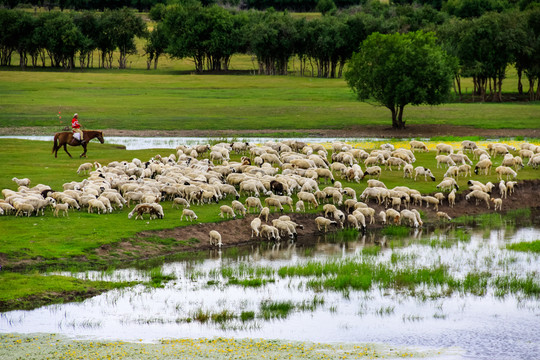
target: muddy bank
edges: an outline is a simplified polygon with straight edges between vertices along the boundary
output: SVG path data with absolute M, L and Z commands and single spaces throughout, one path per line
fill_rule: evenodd
M 291 133 L 304 137 L 329 137 L 358 138 L 362 137 L 403 138 L 422 137 L 429 138 L 437 136 L 470 136 L 472 135 L 489 138 L 512 137 L 521 136 L 531 138 L 540 138 L 540 128 L 528 129 L 482 129 L 471 127 L 440 124 L 409 124 L 405 129 L 397 130 L 389 126 L 374 125 L 370 126 L 356 126 L 340 129 L 283 129 L 239 130 L 134 130 L 112 129 L 102 129 L 106 136 L 149 137 L 157 137 L 161 136 L 172 137 L 216 137 L 271 136 L 275 137 L 284 136 L 291 136 Z M 20 127 L 0 127 L 0 135 L 52 135 L 56 132 L 63 130 L 58 128 Z
M 208 242 L 208 232 L 216 229 L 222 236 L 223 247 L 237 246 L 264 241 L 257 238 L 252 238 L 250 224 L 255 215 L 251 214 L 243 218 L 217 223 L 200 223 L 190 226 L 164 230 L 143 232 L 139 234 L 142 238 L 158 236 L 164 238 L 173 238 L 186 243 L 191 239 L 199 239 L 198 243 L 191 243 L 181 251 L 205 250 L 211 248 Z M 503 213 L 507 211 L 526 208 L 540 208 L 540 179 L 519 182 L 513 195 L 503 200 Z M 451 218 L 467 215 L 471 216 L 494 212 L 492 202 L 489 210 L 484 202 L 477 206 L 474 201 L 467 201 L 465 197 L 469 190 L 457 194 L 455 206 L 450 208 L 446 200 L 437 210 L 446 212 Z M 288 213 L 292 220 L 299 224 L 303 225 L 303 229 L 298 229 L 298 244 L 311 242 L 322 234 L 318 230 L 314 220 L 317 216 L 323 216 L 322 211 L 315 214 Z M 435 209 L 416 206 L 410 208 L 416 208 L 424 213 L 424 227 L 435 226 L 438 222 Z M 375 224 L 369 224 L 369 218 L 366 219 L 368 230 L 376 230 L 384 227 L 377 218 Z M 385 208 L 380 205 L 370 203 L 368 204 L 376 210 L 376 214 Z M 492 193 L 492 197 L 501 197 L 497 186 Z M 274 213 L 269 216 L 269 223 L 273 219 L 277 218 L 282 214 Z M 338 227 L 333 227 L 331 231 L 337 231 Z

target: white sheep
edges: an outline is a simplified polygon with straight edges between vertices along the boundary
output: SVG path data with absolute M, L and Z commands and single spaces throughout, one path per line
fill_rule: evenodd
M 456 193 L 456 189 L 452 189 L 452 191 L 448 194 L 448 198 L 449 206 L 453 208 L 455 204 Z
M 233 200 L 231 204 L 232 207 L 235 213 L 237 213 L 237 214 L 245 217 L 246 215 L 246 209 L 242 203 L 236 200 Z
M 187 218 L 185 219 L 191 221 L 199 219 L 198 218 L 198 217 L 193 210 L 188 209 L 184 208 L 186 209 L 183 209 L 180 220 L 182 221 L 185 216 Z
M 93 163 L 84 163 L 80 165 L 77 171 L 77 174 L 88 174 L 88 173 L 93 167 Z
M 408 222 L 410 227 L 414 227 L 417 228 L 419 227 L 419 223 L 417 220 L 416 214 L 409 210 L 405 209 L 400 212 L 400 219 L 402 223 L 404 220 Z
M 93 210 L 96 209 L 98 214 L 103 213 L 103 214 L 107 212 L 107 209 L 104 204 L 100 200 L 96 199 L 89 199 L 88 204 L 88 213 L 93 213 Z
M 281 212 L 285 211 L 279 199 L 271 197 L 267 197 L 269 198 L 265 198 L 264 202 L 267 207 L 270 208 L 274 207 L 274 211 L 276 211 L 279 209 L 280 213 Z
M 446 220 L 450 221 L 452 220 L 450 216 L 445 212 L 440 211 L 436 213 L 437 217 L 440 220 L 438 221 Z
M 491 200 L 494 204 L 494 209 L 495 211 L 499 210 L 500 211 L 502 210 L 502 206 L 503 200 L 500 198 L 491 198 Z
M 248 212 L 250 212 L 250 209 L 254 207 L 255 211 L 261 211 L 263 207 L 259 198 L 257 197 L 248 197 L 245 201 L 245 207 L 246 207 Z
M 325 234 L 328 230 L 328 227 L 331 225 L 337 225 L 337 222 L 323 217 L 317 217 L 315 220 L 317 227 L 319 231 L 323 231 L 324 229 Z
M 295 205 L 295 208 L 296 212 L 305 212 L 305 206 L 303 201 L 302 200 L 298 200 Z
M 386 223 L 386 212 L 384 211 L 380 211 L 379 214 L 378 214 L 382 224 L 385 225 Z
M 211 230 L 209 233 L 209 241 L 210 245 L 215 246 L 221 247 L 222 245 L 222 240 L 221 235 L 218 231 L 214 230 Z
M 503 175 L 507 175 L 506 176 L 507 181 L 510 177 L 511 175 L 514 179 L 517 177 L 517 173 L 512 168 L 505 166 L 498 166 L 495 170 L 498 175 L 498 180 L 502 180 Z
M 270 225 L 262 224 L 261 227 L 260 231 L 260 235 L 261 237 L 265 237 L 269 240 L 273 239 L 276 241 L 280 241 L 281 239 L 280 235 L 279 234 L 279 230 L 275 227 Z
M 382 169 L 378 166 L 370 166 L 372 167 L 367 167 L 364 173 L 364 177 L 369 175 L 370 176 L 378 177 L 376 178 L 379 179 L 382 171 Z
M 308 209 L 312 208 L 316 208 L 318 207 L 318 203 L 316 199 L 314 194 L 307 192 L 303 191 L 301 191 L 297 193 L 298 199 L 303 201 L 307 203 L 308 205 Z
M 403 177 L 406 178 L 411 178 L 412 180 L 413 174 L 413 165 L 411 164 L 406 164 L 403 169 L 404 174 Z
M 251 221 L 250 226 L 252 230 L 251 237 L 259 237 L 260 230 L 261 226 L 262 223 L 260 218 L 256 217 Z
M 517 182 L 515 181 L 507 181 L 506 184 L 507 189 L 507 193 L 508 195 L 512 195 L 514 191 L 515 187 L 516 185 L 517 187 Z
M 501 198 L 507 198 L 507 186 L 505 184 L 504 180 L 501 180 L 499 184 L 499 193 L 500 191 Z
M 490 159 L 484 159 L 479 161 L 478 161 L 475 167 L 475 169 L 474 171 L 476 175 L 479 175 L 480 172 L 482 172 L 486 175 L 491 174 L 492 163 Z
M 428 148 L 426 144 L 420 141 L 412 140 L 411 142 L 410 140 L 410 145 L 411 151 L 417 150 L 421 150 L 427 152 L 428 152 Z
M 172 208 L 178 208 L 181 206 L 184 208 L 189 208 L 190 206 L 190 205 L 186 199 L 178 197 L 174 198 L 173 201 Z
M 452 146 L 448 144 L 440 143 L 436 145 L 437 156 L 438 154 L 445 153 L 452 154 L 454 150 Z
M 416 181 L 418 176 L 424 176 L 426 182 L 428 176 L 434 181 L 436 180 L 435 176 L 432 173 L 430 169 L 420 166 L 419 166 L 414 169 L 415 171 L 415 175 L 414 180 Z
M 28 187 L 29 186 L 31 182 L 30 179 L 27 178 L 19 179 L 17 177 L 13 177 L 12 180 L 13 181 L 19 186 L 24 186 Z
M 462 141 L 461 146 L 463 151 L 470 150 L 471 152 L 477 149 L 478 149 L 478 145 L 475 142 L 467 140 L 463 140 L 465 141 Z
M 478 205 L 478 202 L 482 200 L 486 203 L 488 209 L 490 209 L 490 197 L 488 193 L 478 190 L 473 190 L 473 191 L 466 195 L 466 200 L 470 200 L 472 198 L 476 199 L 475 200 L 475 204 Z
M 260 212 L 259 217 L 259 218 L 263 218 L 264 216 L 265 222 L 268 222 L 268 218 L 270 213 L 270 209 L 267 207 L 263 207 Z
M 447 167 L 451 166 L 455 166 L 456 164 L 452 159 L 450 156 L 444 155 L 437 155 L 435 158 L 437 162 L 437 168 L 438 168 L 442 167 L 440 165 L 442 164 L 447 166 Z
M 227 218 L 232 217 L 234 220 L 236 217 L 236 215 L 232 207 L 231 207 L 227 205 L 223 205 L 221 206 L 220 207 L 220 211 L 219 216 L 223 218 Z

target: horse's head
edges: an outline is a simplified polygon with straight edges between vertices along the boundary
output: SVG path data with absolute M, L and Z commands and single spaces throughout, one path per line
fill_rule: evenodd
M 101 144 L 103 144 L 104 143 L 103 132 L 100 131 L 100 133 L 99 131 L 97 137 Z

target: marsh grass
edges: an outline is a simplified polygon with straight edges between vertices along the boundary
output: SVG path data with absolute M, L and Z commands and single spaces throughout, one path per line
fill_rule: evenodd
M 388 225 L 390 226 L 386 226 L 382 229 L 381 230 L 381 234 L 394 237 L 406 237 L 410 234 L 411 230 L 410 227 L 408 227 L 400 225 Z
M 294 310 L 295 306 L 292 301 L 278 301 L 274 302 L 274 301 L 267 300 L 261 302 L 260 307 L 260 313 L 261 311 L 260 317 L 264 319 L 264 320 L 268 320 L 276 318 L 281 319 L 285 318 Z
M 148 284 L 151 287 L 156 288 L 160 288 L 164 287 L 164 283 L 176 279 L 176 277 L 172 275 L 164 275 L 161 268 L 154 268 L 152 269 L 151 269 L 149 274 L 150 276 L 150 280 Z
M 527 242 L 518 242 L 520 243 L 507 244 L 506 247 L 509 250 L 525 252 L 540 253 L 540 240 L 533 240 L 535 241 Z

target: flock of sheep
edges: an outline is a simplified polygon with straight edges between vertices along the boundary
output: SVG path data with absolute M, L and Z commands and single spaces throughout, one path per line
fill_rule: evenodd
M 444 178 L 436 187 L 440 192 L 430 195 L 423 195 L 417 190 L 401 185 L 390 189 L 379 179 L 385 171 L 403 171 L 403 178 L 436 180 L 430 169 L 422 166 L 415 166 L 415 151 L 429 151 L 424 142 L 412 140 L 409 148 L 396 148 L 390 143 L 369 152 L 342 142 L 332 142 L 330 152 L 322 145 L 289 140 L 280 142 L 268 142 L 260 146 L 239 142 L 189 147 L 182 145 L 178 146 L 175 153 L 165 157 L 158 155 L 146 162 L 135 158 L 131 161 L 115 161 L 103 166 L 97 162 L 82 164 L 76 173 L 88 175 L 84 180 L 65 183 L 61 192 L 42 184 L 30 187 L 30 180 L 13 178 L 18 186 L 18 190 L 4 189 L 0 201 L 0 214 L 12 214 L 19 216 L 43 215 L 46 208 L 51 206 L 54 216 L 68 216 L 70 210 L 84 208 L 90 213 L 104 214 L 136 204 L 127 217 L 141 220 L 146 213 L 152 219 L 164 218 L 163 201 L 171 201 L 173 207 L 182 207 L 180 221 L 193 221 L 199 219 L 190 204 L 228 203 L 220 206 L 220 217 L 235 218 L 253 212 L 260 215 L 251 222 L 252 237 L 279 240 L 284 237 L 295 237 L 300 226 L 286 214 L 268 223 L 269 212 L 300 211 L 322 207 L 323 214 L 315 219 L 319 231 L 327 232 L 330 226 L 347 226 L 362 230 L 377 220 L 384 224 L 406 224 L 412 227 L 422 226 L 421 214 L 411 206 L 434 207 L 439 219 L 450 219 L 447 213 L 437 211 L 439 206 L 445 199 L 450 207 L 454 206 L 458 185 L 456 179 L 460 176 L 471 177 L 473 170 L 476 175 L 491 174 L 492 157 L 503 156 L 502 164 L 495 169 L 500 182 L 496 185 L 490 182 L 484 183 L 470 179 L 468 183 L 470 190 L 465 199 L 486 203 L 488 210 L 493 202 L 496 210 L 501 210 L 503 199 L 514 191 L 518 171 L 526 165 L 536 169 L 540 164 L 540 147 L 525 142 L 518 151 L 510 145 L 494 143 L 482 148 L 472 141 L 463 141 L 458 152 L 450 145 L 441 143 L 436 146 L 437 167 L 447 168 Z M 366 188 L 358 196 L 353 188 L 342 186 L 340 180 L 359 183 L 368 177 Z M 221 235 L 213 229 L 209 234 L 211 245 L 222 246 Z M 374 202 L 385 208 L 377 213 L 369 202 Z M 242 157 L 239 161 L 230 161 L 232 151 Z M 501 198 L 492 198 L 492 191 L 497 186 Z M 243 203 L 237 200 L 242 196 L 248 196 Z

